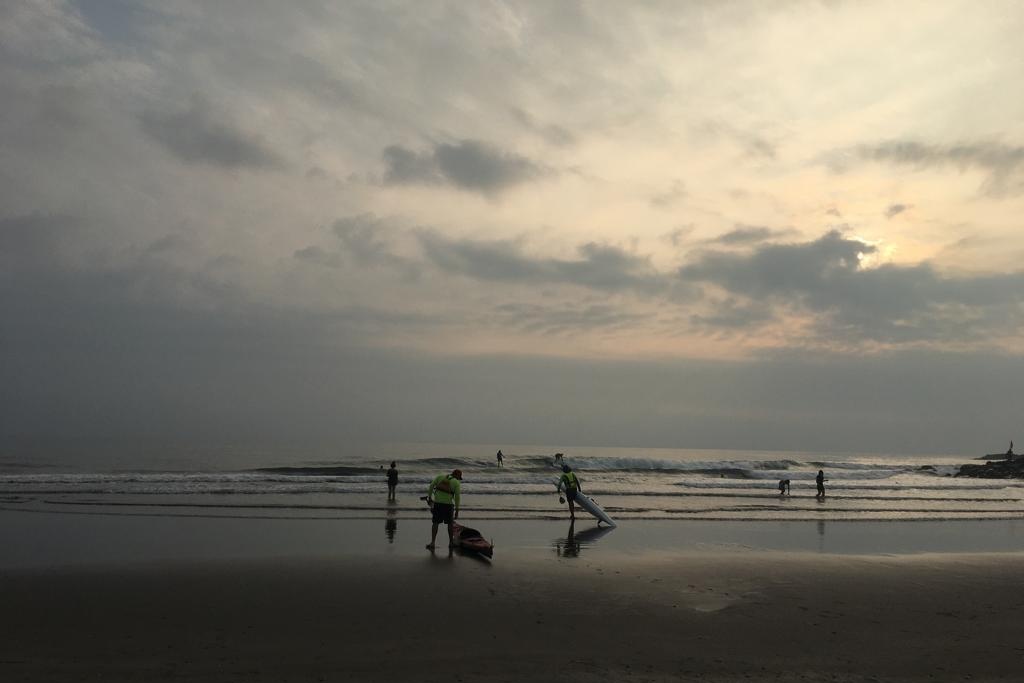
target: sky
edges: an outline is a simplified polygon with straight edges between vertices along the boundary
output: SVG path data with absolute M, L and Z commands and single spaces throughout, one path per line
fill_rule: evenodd
M 725 2 L 262 2 L 254 0 L 13 0 L 0 5 L 0 435 L 99 436 L 457 442 L 971 454 L 1002 451 L 1013 437 L 1024 443 L 1024 151 L 1024 5 L 996 0 Z

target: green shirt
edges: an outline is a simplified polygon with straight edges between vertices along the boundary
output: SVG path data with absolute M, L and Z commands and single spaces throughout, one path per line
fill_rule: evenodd
M 434 478 L 428 489 L 428 496 L 434 503 L 454 504 L 457 509 L 460 504 L 460 496 L 461 484 L 459 480 L 450 474 L 441 474 Z
M 562 473 L 558 488 L 560 489 L 564 486 L 566 490 L 579 490 L 580 488 L 579 481 L 574 472 Z

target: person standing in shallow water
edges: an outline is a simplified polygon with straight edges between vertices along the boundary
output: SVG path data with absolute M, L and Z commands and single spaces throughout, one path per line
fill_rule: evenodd
M 816 477 L 817 492 L 816 497 L 822 499 L 825 497 L 825 491 L 824 482 L 827 481 L 824 477 L 823 470 L 819 470 L 819 471 Z
M 453 533 L 452 526 L 453 520 L 458 519 L 462 474 L 461 470 L 455 469 L 449 475 L 441 474 L 434 478 L 428 488 L 427 500 L 432 512 L 431 542 L 425 547 L 432 552 L 435 548 L 436 536 L 439 524 L 444 523 L 448 526 L 449 547 L 453 546 Z
M 396 494 L 396 489 L 398 481 L 398 472 L 396 468 L 396 462 L 392 461 L 387 472 L 388 500 L 395 500 Z
M 502 468 L 503 464 L 503 454 L 501 450 L 498 450 L 496 456 L 497 466 Z

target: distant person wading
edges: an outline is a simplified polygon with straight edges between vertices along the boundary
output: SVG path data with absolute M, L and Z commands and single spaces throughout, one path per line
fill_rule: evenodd
M 396 489 L 398 481 L 398 472 L 396 468 L 396 462 L 392 460 L 390 467 L 387 471 L 388 500 L 394 500 L 396 496 Z

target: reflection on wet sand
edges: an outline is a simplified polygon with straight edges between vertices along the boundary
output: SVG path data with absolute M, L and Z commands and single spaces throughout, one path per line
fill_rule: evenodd
M 559 537 L 552 542 L 552 546 L 559 557 L 578 557 L 582 549 L 593 545 L 601 538 L 612 531 L 614 527 L 595 526 L 576 533 L 574 526 L 575 522 L 571 521 L 569 526 L 568 535 L 564 538 Z
M 397 531 L 397 520 L 395 517 L 396 511 L 393 506 L 395 501 L 389 501 L 389 506 L 386 513 L 385 526 L 385 533 L 389 543 L 394 543 L 394 539 Z
M 454 553 L 461 557 L 466 558 L 487 566 L 491 566 L 491 560 L 481 555 L 477 552 L 457 547 L 453 549 Z

